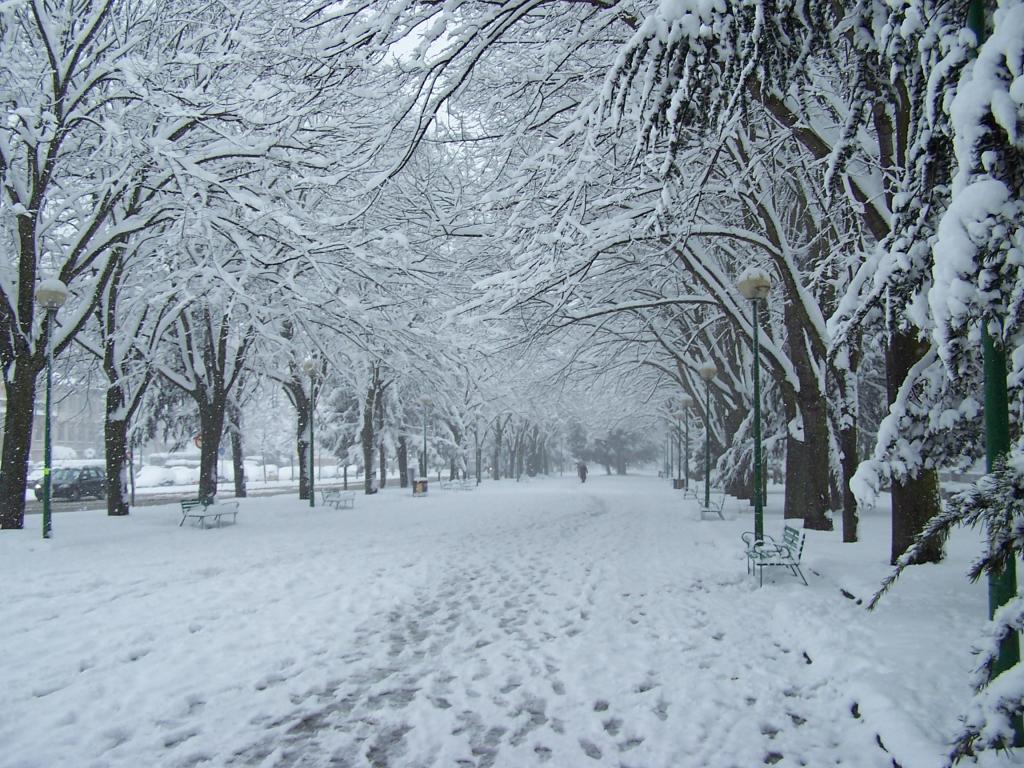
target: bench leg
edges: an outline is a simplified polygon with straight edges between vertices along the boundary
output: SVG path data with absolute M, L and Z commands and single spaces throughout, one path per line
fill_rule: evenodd
M 798 564 L 794 564 L 791 568 L 795 575 L 799 575 L 803 582 L 805 586 L 809 586 L 807 581 L 800 568 Z

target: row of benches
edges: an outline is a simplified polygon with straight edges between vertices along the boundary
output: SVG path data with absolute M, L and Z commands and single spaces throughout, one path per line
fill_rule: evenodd
M 759 583 L 763 586 L 763 574 L 766 567 L 786 567 L 807 586 L 807 581 L 800 567 L 805 538 L 804 533 L 790 526 L 785 526 L 781 544 L 766 534 L 759 541 L 751 531 L 740 535 L 745 547 L 748 575 L 756 570 L 759 576 Z M 205 529 L 208 525 L 220 527 L 226 523 L 228 517 L 233 525 L 237 521 L 238 501 L 219 501 L 208 499 L 189 499 L 180 501 L 182 516 L 179 527 L 189 520 Z M 321 498 L 323 505 L 338 508 L 354 508 L 356 492 L 337 489 L 321 489 Z M 701 506 L 702 518 L 707 510 L 717 513 L 723 520 L 722 512 L 725 496 L 721 493 L 716 495 L 713 507 Z M 470 481 L 449 481 L 446 487 L 468 491 L 476 486 Z
M 183 499 L 180 503 L 182 517 L 179 523 L 179 528 L 188 520 L 204 529 L 208 527 L 221 527 L 226 524 L 237 523 L 238 501 L 218 501 L 212 498 Z M 345 508 L 354 508 L 356 492 L 337 489 L 321 489 L 321 503 L 326 506 L 332 506 L 338 509 Z

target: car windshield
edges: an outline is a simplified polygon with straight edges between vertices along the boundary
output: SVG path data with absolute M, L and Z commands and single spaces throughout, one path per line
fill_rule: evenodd
M 75 481 L 78 477 L 79 471 L 75 469 L 60 468 L 53 471 L 52 474 L 52 482 L 57 483 L 65 483 Z

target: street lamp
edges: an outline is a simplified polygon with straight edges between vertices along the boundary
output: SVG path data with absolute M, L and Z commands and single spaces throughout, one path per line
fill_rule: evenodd
M 710 410 L 710 383 L 717 375 L 718 369 L 715 363 L 711 361 L 707 361 L 696 370 L 705 383 L 705 431 L 706 435 L 705 444 L 705 497 L 704 504 L 705 508 L 710 507 Z
M 67 300 L 69 293 L 67 286 L 57 278 L 49 278 L 40 282 L 35 293 L 36 302 L 45 310 L 46 316 L 45 324 L 46 346 L 46 383 L 44 433 L 43 506 L 42 538 L 50 538 L 52 534 L 51 513 L 51 468 L 52 458 L 51 435 L 52 362 L 53 351 L 52 336 L 54 315 Z
M 763 516 L 762 445 L 760 417 L 759 355 L 759 311 L 760 303 L 767 298 L 771 288 L 771 279 L 769 274 L 763 270 L 749 267 L 740 277 L 737 282 L 737 287 L 740 292 L 752 305 L 753 388 L 753 428 L 754 450 L 754 535 L 755 541 L 763 541 Z
M 683 410 L 685 430 L 684 445 L 684 449 L 683 453 L 684 457 L 684 488 L 688 491 L 689 461 L 689 411 L 694 403 L 693 399 L 688 395 L 683 395 L 680 399 L 680 404 Z
M 306 358 L 302 364 L 302 368 L 309 378 L 310 382 L 309 412 L 308 423 L 309 430 L 308 451 L 308 477 L 309 507 L 315 507 L 314 479 L 314 426 L 316 362 L 311 358 Z

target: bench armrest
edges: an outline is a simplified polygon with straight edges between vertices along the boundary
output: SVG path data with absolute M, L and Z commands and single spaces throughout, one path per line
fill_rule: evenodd
M 758 545 L 754 532 L 747 531 L 741 534 L 741 538 L 748 550 L 751 549 Z M 763 534 L 761 544 L 762 547 L 777 547 L 778 545 L 774 538 L 767 534 Z
M 751 548 L 747 553 L 751 559 L 764 561 L 787 560 L 794 559 L 791 548 L 784 544 L 774 544 L 765 546 Z

